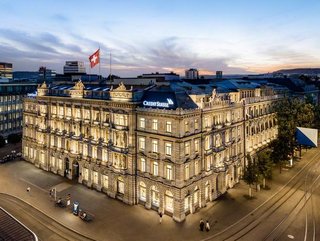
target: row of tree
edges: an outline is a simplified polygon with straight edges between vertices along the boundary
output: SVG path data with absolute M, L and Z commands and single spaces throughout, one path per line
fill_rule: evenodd
M 288 162 L 292 157 L 293 159 L 295 150 L 301 150 L 301 146 L 297 142 L 295 137 L 296 127 L 303 127 L 320 129 L 320 107 L 314 103 L 311 97 L 308 97 L 304 99 L 298 98 L 285 98 L 275 103 L 273 107 L 276 114 L 278 129 L 278 137 L 270 143 L 270 145 L 268 149 L 258 152 L 252 161 L 251 155 L 247 155 L 247 164 L 244 170 L 243 180 L 249 185 L 249 195 L 251 198 L 251 186 L 255 184 L 257 185 L 262 182 L 264 188 L 266 184 L 266 179 L 272 179 L 272 171 L 273 165 L 278 165 L 280 173 L 284 164 Z

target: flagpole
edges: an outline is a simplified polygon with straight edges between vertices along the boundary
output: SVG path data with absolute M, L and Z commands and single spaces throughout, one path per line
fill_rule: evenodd
M 110 53 L 110 84 L 111 86 L 112 76 L 112 72 L 111 63 L 112 65 L 111 59 L 112 55 L 111 54 L 111 50 Z
M 99 80 L 101 77 L 101 55 L 100 44 L 99 47 Z

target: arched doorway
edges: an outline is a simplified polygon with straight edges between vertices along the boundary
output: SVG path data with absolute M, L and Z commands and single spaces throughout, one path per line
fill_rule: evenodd
M 65 164 L 64 177 L 68 177 L 67 176 L 69 172 L 70 166 L 69 159 L 67 158 L 65 158 Z
M 73 178 L 75 178 L 75 179 L 79 177 L 79 163 L 77 162 L 76 161 L 73 165 Z
M 151 202 L 152 206 L 157 207 L 159 207 L 160 202 L 159 191 L 157 187 L 156 186 L 152 186 L 151 189 Z
M 172 192 L 167 190 L 165 193 L 165 207 L 166 211 L 171 212 L 169 213 L 173 213 L 174 204 L 173 199 L 174 201 Z

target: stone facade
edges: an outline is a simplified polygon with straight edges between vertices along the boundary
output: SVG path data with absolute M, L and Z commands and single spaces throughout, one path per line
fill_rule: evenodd
M 155 209 L 171 216 L 178 222 L 183 221 L 188 214 L 193 213 L 215 199 L 238 182 L 242 174 L 246 154 L 254 155 L 256 151 L 266 146 L 277 134 L 275 116 L 270 105 L 279 97 L 272 93 L 268 95 L 261 95 L 263 90 L 257 89 L 245 96 L 247 92 L 241 90 L 233 93 L 219 94 L 214 91 L 208 95 L 189 95 L 199 108 L 187 109 L 178 108 L 174 109 L 148 108 L 141 106 L 143 90 L 137 91 L 132 86 L 129 90 L 121 83 L 118 88 L 111 88 L 107 99 L 87 98 L 88 94 L 80 82 L 75 87 L 65 92 L 63 96 L 53 95 L 50 89 L 43 84 L 37 98 L 24 99 L 23 155 L 26 160 L 43 169 L 71 179 L 76 179 L 80 183 L 105 193 L 110 197 L 119 199 L 128 204 L 142 204 L 148 209 Z

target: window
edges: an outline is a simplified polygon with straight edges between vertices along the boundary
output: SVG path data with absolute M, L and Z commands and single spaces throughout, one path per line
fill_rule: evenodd
M 185 123 L 185 132 L 189 132 L 190 131 L 189 127 L 189 123 L 187 120 Z
M 158 163 L 157 162 L 153 162 L 153 174 L 154 176 L 158 176 Z
M 93 174 L 93 182 L 94 184 L 98 184 L 98 172 L 94 171 Z
M 157 153 L 158 151 L 158 140 L 152 140 L 152 152 L 153 152 Z
M 156 206 L 157 207 L 158 207 L 160 202 L 159 191 L 157 188 L 158 187 L 152 186 L 151 191 L 151 201 L 152 205 Z
M 166 132 L 171 133 L 172 131 L 172 123 L 168 121 L 166 123 Z
M 157 119 L 153 119 L 152 122 L 152 129 L 154 130 L 158 130 L 158 120 Z
M 146 186 L 144 182 L 140 182 L 140 186 L 139 184 L 140 190 L 140 194 L 139 196 L 140 200 L 145 201 L 146 201 Z
M 171 165 L 167 165 L 166 168 L 166 176 L 168 180 L 172 180 L 172 166 Z
M 140 170 L 143 172 L 147 171 L 146 170 L 146 160 L 143 158 L 141 158 L 140 165 Z
M 84 167 L 82 172 L 83 178 L 84 180 L 88 180 L 89 172 L 90 171 L 86 168 L 85 169 Z M 61 159 L 58 160 L 60 161 L 61 160 L 62 163 L 62 160 Z
M 145 150 L 145 138 L 144 137 L 140 137 L 139 140 L 139 149 L 141 150 Z
M 211 167 L 211 156 L 207 156 L 206 161 L 206 167 L 207 171 L 209 171 Z
M 120 176 L 117 181 L 117 192 L 121 194 L 124 194 L 124 181 Z
M 140 118 L 140 128 L 145 128 L 145 118 Z
M 96 146 L 92 146 L 92 158 L 97 158 L 97 147 Z
M 189 165 L 188 163 L 186 166 L 185 164 L 185 179 L 188 180 L 190 176 Z
M 186 142 L 185 143 L 185 155 L 190 155 L 190 141 Z
M 88 154 L 88 148 L 86 144 L 83 144 L 83 156 L 87 156 Z
M 173 213 L 173 196 L 172 192 L 168 191 L 166 191 L 165 194 L 165 206 L 166 210 L 172 213 Z
M 210 148 L 210 138 L 211 137 L 207 136 L 205 138 L 205 150 L 209 150 Z
M 108 160 L 108 152 L 105 148 L 102 152 L 102 160 L 103 162 L 107 162 Z
M 195 175 L 199 174 L 199 161 L 195 161 Z
M 108 176 L 107 175 L 103 175 L 103 182 L 102 180 L 103 187 L 107 189 L 109 184 Z
M 200 148 L 200 143 L 199 139 L 196 139 L 194 143 L 195 147 L 194 148 L 195 152 L 199 152 Z
M 173 155 L 172 154 L 172 143 L 165 143 L 165 154 L 169 156 Z
M 195 119 L 195 130 L 199 129 L 199 124 L 198 119 Z
M 207 117 L 205 117 L 204 120 L 204 125 L 205 127 L 209 127 L 209 121 Z

